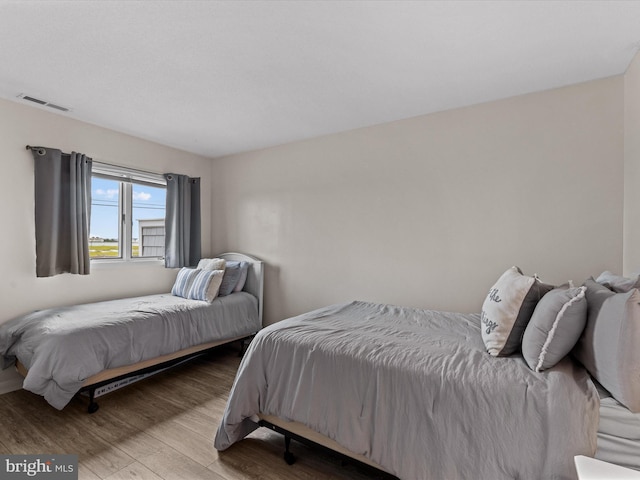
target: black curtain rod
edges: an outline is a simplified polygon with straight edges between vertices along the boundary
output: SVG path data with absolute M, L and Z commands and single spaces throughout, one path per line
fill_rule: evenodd
M 161 173 L 151 172 L 145 170 L 141 170 L 133 168 L 121 166 L 99 161 L 94 161 L 94 165 L 102 165 L 110 167 L 120 168 L 125 169 L 132 172 L 137 172 L 145 174 L 149 174 L 149 173 L 160 176 L 165 175 Z M 26 150 L 31 150 L 35 151 L 40 155 L 45 155 L 47 150 L 43 147 L 37 147 L 26 145 Z
M 39 155 L 43 155 L 47 152 L 46 151 L 43 147 L 33 147 L 29 145 L 26 145 L 26 150 L 32 150 L 36 151 Z

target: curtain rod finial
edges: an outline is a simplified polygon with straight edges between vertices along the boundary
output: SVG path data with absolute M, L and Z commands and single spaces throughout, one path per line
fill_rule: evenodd
M 42 156 L 46 154 L 46 150 L 44 148 L 40 147 L 33 147 L 29 145 L 27 145 L 26 148 L 27 150 L 31 150 L 36 152 L 37 153 Z

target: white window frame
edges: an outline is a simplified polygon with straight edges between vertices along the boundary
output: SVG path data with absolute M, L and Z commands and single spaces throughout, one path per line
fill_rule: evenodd
M 166 188 L 167 184 L 164 175 L 145 171 L 93 161 L 92 168 L 92 177 L 94 176 L 110 180 L 119 181 L 121 185 L 119 193 L 120 218 L 118 232 L 119 247 L 120 257 L 113 257 L 91 258 L 91 263 L 119 263 L 142 262 L 164 262 L 164 256 L 144 257 L 140 256 L 132 257 L 133 237 L 133 183 Z

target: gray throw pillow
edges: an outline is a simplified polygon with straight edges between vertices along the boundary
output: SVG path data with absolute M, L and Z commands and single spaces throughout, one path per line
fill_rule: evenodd
M 241 261 L 240 264 L 240 275 L 237 283 L 233 291 L 234 292 L 238 292 L 242 291 L 246 282 L 248 276 L 249 262 Z
M 224 276 L 222 280 L 219 291 L 219 296 L 226 296 L 233 293 L 235 287 L 241 275 L 241 263 L 236 261 L 227 261 L 225 267 Z
M 554 366 L 572 350 L 583 331 L 587 320 L 587 302 L 585 294 L 586 287 L 570 288 L 566 285 L 556 288 L 545 295 L 537 305 L 530 321 L 525 330 L 522 342 L 522 352 L 526 362 L 533 371 L 540 372 Z
M 553 286 L 544 284 L 536 277 L 525 276 L 518 267 L 513 266 L 506 271 L 491 288 L 483 304 L 481 318 L 481 326 L 482 338 L 489 354 L 496 356 L 508 356 L 519 350 L 523 333 L 531 317 L 538 302 Z
M 640 291 L 635 288 L 625 293 L 615 293 L 591 279 L 585 281 L 588 308 L 587 325 L 573 352 L 574 357 L 579 360 L 597 381 L 611 393 L 613 397 L 634 413 L 640 413 Z
M 616 293 L 625 293 L 634 288 L 640 288 L 640 276 L 635 275 L 635 278 L 629 278 L 617 275 L 609 271 L 604 271 L 599 275 L 595 281 L 600 284 L 605 286 Z

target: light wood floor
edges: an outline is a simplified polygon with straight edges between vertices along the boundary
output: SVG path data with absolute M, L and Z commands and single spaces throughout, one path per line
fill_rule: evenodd
M 192 480 L 281 479 L 364 479 L 379 478 L 376 474 L 351 465 L 343 466 L 341 460 L 293 441 L 291 449 L 298 459 L 293 466 L 286 465 L 282 457 L 284 449 L 282 436 L 262 427 L 224 452 L 217 452 L 213 447 L 213 438 L 220 421 L 239 362 L 238 349 L 234 347 L 222 347 L 209 356 L 160 374 L 97 399 L 101 408 L 93 416 L 86 413 L 87 402 L 86 398 L 75 398 L 62 412 L 50 407 L 43 398 L 23 390 L 0 395 L 0 452 L 12 454 L 79 454 L 79 478 L 83 480 L 178 479 Z

